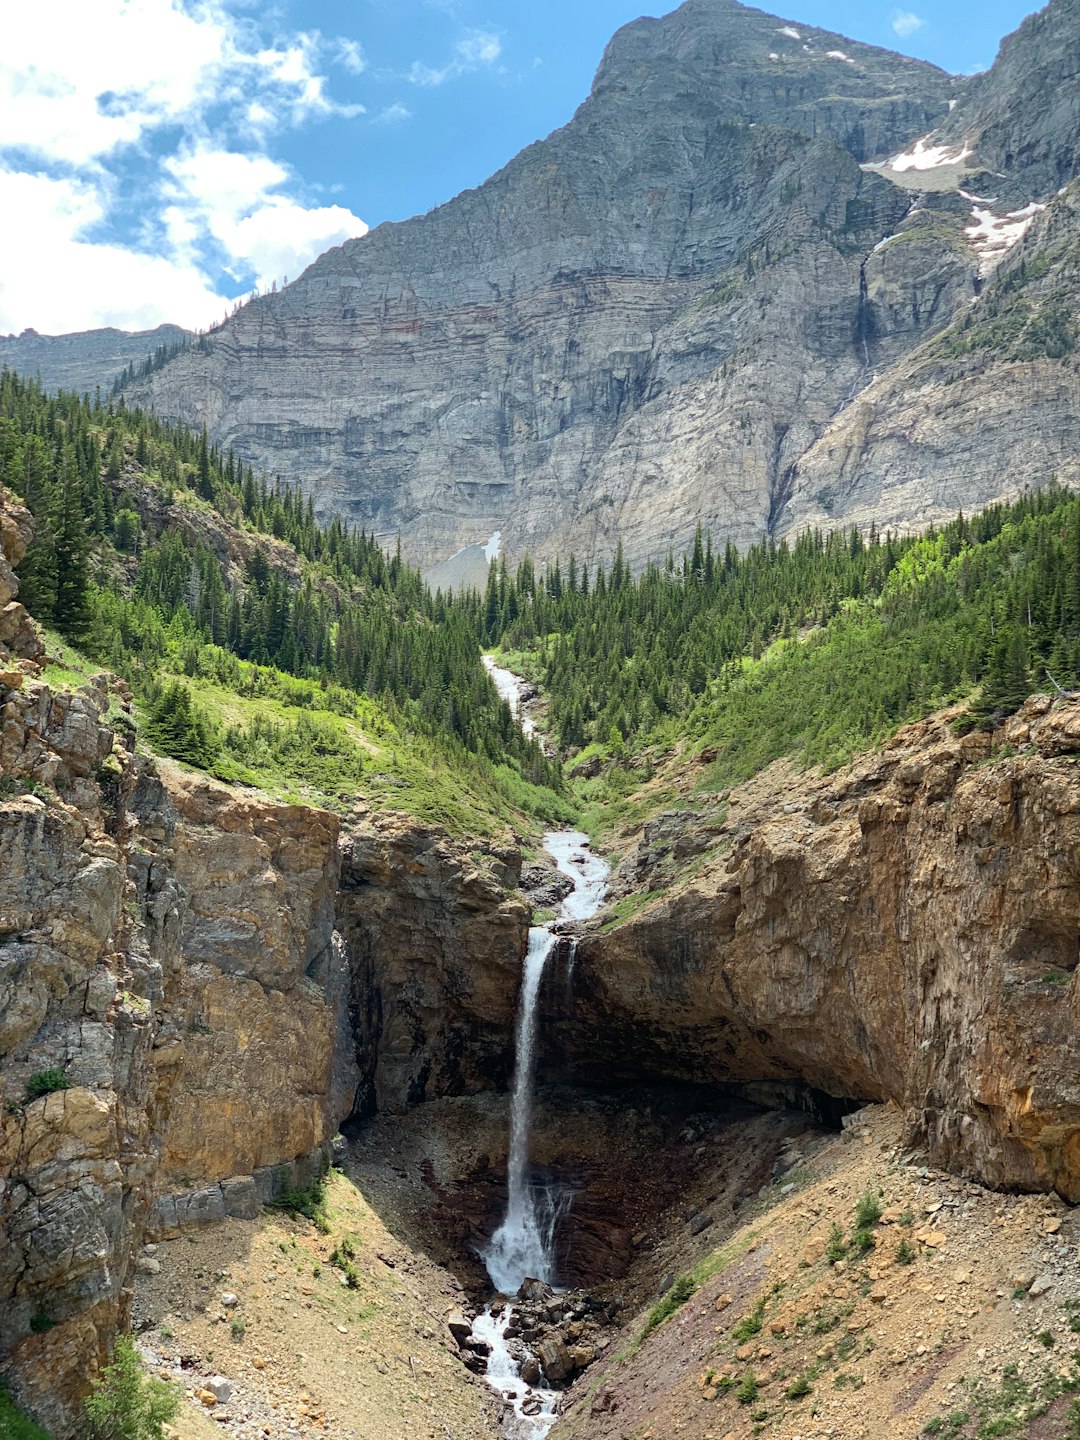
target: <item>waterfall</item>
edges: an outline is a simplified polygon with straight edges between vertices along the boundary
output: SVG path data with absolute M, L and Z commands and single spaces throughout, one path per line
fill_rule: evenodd
M 551 926 L 531 928 L 520 993 L 516 1029 L 516 1060 L 512 1095 L 508 1174 L 508 1202 L 506 1216 L 482 1255 L 493 1284 L 502 1294 L 514 1295 L 526 1277 L 555 1283 L 553 1241 L 561 1206 L 546 1190 L 537 1195 L 529 1184 L 529 1148 L 539 992 L 545 964 L 556 942 Z M 602 902 L 608 866 L 590 852 L 588 838 L 579 831 L 564 831 L 545 834 L 544 845 L 560 872 L 572 879 L 574 888 L 559 906 L 560 918 L 580 921 L 591 917 Z
M 530 929 L 519 997 L 515 1033 L 515 1068 L 512 1092 L 507 1178 L 508 1196 L 506 1215 L 482 1255 L 492 1283 L 501 1296 L 516 1294 L 525 1278 L 535 1278 L 554 1286 L 557 1282 L 554 1258 L 555 1231 L 562 1210 L 561 1197 L 545 1186 L 536 1191 L 530 1184 L 530 1137 L 539 996 L 546 962 L 557 942 L 553 924 Z M 476 1318 L 472 1332 L 489 1346 L 486 1380 L 505 1402 L 504 1434 L 517 1440 L 542 1440 L 556 1419 L 559 1393 L 547 1384 L 526 1385 L 520 1375 L 521 1341 L 509 1341 L 506 1332 L 513 1308 L 497 1298 Z M 544 846 L 559 871 L 571 879 L 574 887 L 559 906 L 559 920 L 583 921 L 591 917 L 602 903 L 608 868 L 602 860 L 592 854 L 587 836 L 575 830 L 545 834 Z
M 537 1020 L 537 1002 L 545 963 L 555 944 L 555 935 L 546 927 L 531 928 L 519 999 L 516 1029 L 516 1062 L 512 1096 L 508 1172 L 508 1206 L 503 1223 L 495 1233 L 483 1257 L 493 1284 L 501 1293 L 513 1295 L 527 1277 L 554 1283 L 552 1244 L 556 1213 L 553 1205 L 539 1206 L 529 1183 L 529 1146 Z

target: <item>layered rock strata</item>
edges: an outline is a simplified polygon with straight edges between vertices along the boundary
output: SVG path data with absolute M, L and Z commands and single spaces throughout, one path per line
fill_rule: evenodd
M 697 855 L 691 878 L 615 929 L 583 937 L 576 954 L 572 1001 L 550 994 L 546 1073 L 593 1081 L 649 1076 L 690 1081 L 801 1081 L 834 1096 L 893 1101 L 903 1107 L 913 1134 L 925 1139 L 934 1161 L 996 1186 L 1055 1190 L 1072 1201 L 1080 1199 L 1080 990 L 1080 702 L 1034 698 L 998 734 L 954 734 L 948 714 L 906 728 L 880 751 L 827 778 L 796 777 L 780 765 L 729 798 L 727 812 L 708 818 L 705 845 L 693 845 L 694 815 L 675 820 L 655 840 Z M 624 864 L 626 884 L 648 877 L 662 857 L 645 848 Z
M 1077 338 L 1076 201 L 1064 195 L 1080 169 L 1077 0 L 1054 0 L 1006 40 L 991 72 L 954 79 L 928 65 L 724 0 L 688 0 L 668 16 L 628 24 L 609 43 L 589 96 L 568 125 L 524 151 L 487 182 L 425 216 L 386 226 L 328 252 L 286 289 L 248 304 L 203 343 L 129 389 L 129 396 L 211 434 L 266 471 L 298 482 L 323 515 L 339 514 L 403 547 L 445 586 L 483 580 L 496 531 L 506 555 L 610 557 L 620 542 L 634 568 L 690 547 L 696 523 L 741 547 L 818 524 L 913 528 L 1055 479 L 1076 484 Z
M 128 390 L 129 396 L 189 425 L 202 425 L 264 470 L 299 482 L 323 515 L 338 514 L 392 539 L 428 568 L 499 531 L 507 554 L 611 553 L 619 539 L 635 566 L 689 544 L 697 521 L 744 546 L 776 528 L 787 497 L 791 467 L 871 373 L 974 294 L 975 262 L 959 231 L 929 255 L 881 254 L 872 297 L 862 267 L 915 207 L 910 193 L 860 165 L 905 146 L 943 120 L 963 85 L 928 65 L 724 0 L 689 0 L 665 19 L 634 21 L 611 40 L 590 95 L 567 126 L 527 149 L 484 185 L 417 219 L 386 225 L 323 256 L 293 284 L 246 306 L 201 345 Z

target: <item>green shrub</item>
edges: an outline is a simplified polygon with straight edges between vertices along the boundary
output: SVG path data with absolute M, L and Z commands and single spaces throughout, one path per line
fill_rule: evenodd
M 246 1322 L 242 1316 L 235 1316 L 230 1323 L 230 1332 L 233 1339 L 238 1341 L 243 1339 L 246 1334 L 247 1328 Z
M 812 1392 L 813 1386 L 807 1375 L 803 1374 L 795 1378 L 787 1388 L 785 1393 L 787 1398 L 794 1401 L 804 1397 Z
M 761 1332 L 764 1314 L 764 1301 L 759 1301 L 750 1315 L 744 1317 L 734 1327 L 732 1333 L 737 1342 L 744 1343 Z
M 105 1368 L 93 1392 L 85 1401 L 88 1440 L 162 1440 L 164 1425 L 172 1421 L 180 1409 L 180 1397 L 174 1388 L 159 1380 L 144 1376 L 136 1348 L 130 1337 L 122 1336 L 117 1342 L 112 1363 Z
M 867 1191 L 860 1198 L 856 1205 L 855 1222 L 857 1230 L 868 1229 L 879 1222 L 882 1214 L 882 1208 L 879 1197 L 872 1192 Z
M 910 1243 L 906 1237 L 902 1237 L 895 1250 L 895 1256 L 899 1264 L 906 1265 L 914 1263 L 918 1255 L 918 1249 Z
M 753 1371 L 748 1371 L 738 1386 L 736 1392 L 736 1398 L 741 1405 L 750 1405 L 758 1398 L 759 1388 L 757 1378 Z
M 639 1338 L 639 1343 L 691 1298 L 695 1289 L 694 1279 L 688 1274 L 682 1274 L 675 1281 L 669 1290 L 651 1310 Z
M 299 1188 L 285 1187 L 270 1204 L 275 1208 L 283 1210 L 292 1215 L 305 1218 L 312 1222 L 321 1233 L 328 1234 L 330 1227 L 325 1208 L 326 1200 L 325 1175 L 319 1175 L 308 1187 Z
M 49 1315 L 43 1312 L 38 1312 L 31 1318 L 30 1325 L 31 1333 L 38 1334 L 44 1333 L 53 1328 L 56 1323 Z
M 25 1089 L 26 1099 L 30 1101 L 51 1093 L 71 1088 L 71 1082 L 62 1068 L 51 1068 L 51 1069 L 31 1075 L 26 1083 Z
M 850 1250 L 859 1256 L 864 1256 L 874 1248 L 874 1237 L 872 1229 L 861 1227 L 855 1230 L 851 1238 Z

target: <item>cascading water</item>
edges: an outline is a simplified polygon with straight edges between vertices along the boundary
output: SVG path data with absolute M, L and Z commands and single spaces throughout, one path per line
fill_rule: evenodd
M 530 929 L 517 1017 L 515 1074 L 512 1095 L 508 1171 L 508 1202 L 506 1216 L 483 1255 L 490 1279 L 499 1292 L 512 1296 L 526 1278 L 536 1278 L 550 1284 L 555 1280 L 552 1245 L 555 1214 L 552 1206 L 543 1207 L 549 1212 L 544 1216 L 529 1183 L 528 1166 L 538 996 L 545 963 L 555 943 L 555 935 L 545 926 Z
M 561 1210 L 558 1196 L 529 1184 L 530 1130 L 539 997 L 545 964 L 555 944 L 554 923 L 530 930 L 519 1001 L 508 1164 L 508 1202 L 505 1218 L 482 1254 L 492 1283 L 500 1295 L 514 1295 L 528 1277 L 553 1285 L 557 1282 L 554 1252 L 555 1232 Z M 487 1308 L 473 1325 L 474 1334 L 491 1346 L 485 1378 L 513 1408 L 512 1432 L 532 1440 L 540 1440 L 555 1421 L 558 1392 L 538 1385 L 529 1387 L 520 1376 L 520 1356 L 509 1346 L 504 1332 L 510 1320 L 510 1307 L 500 1300 Z M 602 902 L 608 866 L 590 852 L 587 836 L 575 831 L 547 833 L 543 843 L 559 870 L 573 881 L 574 888 L 559 906 L 559 920 L 586 920 L 594 914 Z

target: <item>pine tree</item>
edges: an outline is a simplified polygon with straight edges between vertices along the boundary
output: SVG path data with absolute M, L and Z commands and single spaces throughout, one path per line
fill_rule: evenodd
M 89 565 L 90 544 L 83 504 L 83 490 L 78 472 L 74 448 L 69 441 L 62 448 L 59 471 L 52 512 L 52 530 L 55 538 L 56 594 L 53 615 L 57 628 L 72 639 L 79 639 L 87 632 L 90 622 L 89 587 L 90 582 Z

